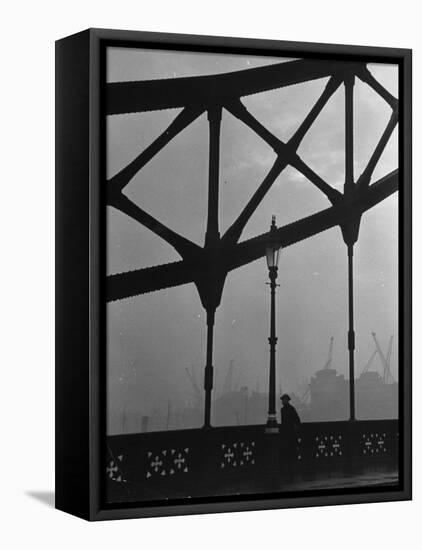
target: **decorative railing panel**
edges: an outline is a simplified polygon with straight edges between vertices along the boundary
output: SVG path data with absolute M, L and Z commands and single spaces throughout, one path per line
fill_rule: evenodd
M 286 434 L 281 426 L 279 435 L 265 435 L 265 426 L 250 426 L 189 430 L 110 436 L 107 440 L 108 453 L 106 466 L 107 498 L 111 501 L 159 500 L 169 498 L 232 494 L 290 490 L 295 480 L 313 479 L 341 472 L 351 475 L 364 472 L 368 469 L 398 470 L 398 423 L 394 420 L 377 421 L 305 423 L 296 435 Z

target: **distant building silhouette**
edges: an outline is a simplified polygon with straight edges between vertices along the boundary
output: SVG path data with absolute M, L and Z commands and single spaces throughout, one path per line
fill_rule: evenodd
M 310 388 L 309 421 L 332 421 L 348 419 L 349 407 L 348 381 L 343 375 L 339 375 L 335 369 L 328 369 L 324 368 L 316 372 L 311 379 Z M 376 372 L 363 372 L 355 381 L 356 395 L 356 417 L 361 420 L 398 418 L 398 386 L 396 382 L 388 383 Z
M 348 384 L 343 375 L 338 375 L 336 370 L 331 368 L 323 368 L 315 373 L 310 382 L 310 419 L 313 421 L 328 421 L 343 420 L 348 417 L 349 405 L 349 400 L 348 393 L 349 389 Z
M 249 392 L 249 387 L 243 386 L 240 390 L 227 392 L 222 395 L 214 401 L 213 410 L 213 421 L 215 425 L 233 425 L 262 424 L 265 422 L 268 405 L 268 394 L 260 393 L 256 391 Z
M 357 415 L 359 419 L 385 419 L 398 418 L 398 385 L 396 382 L 390 383 L 386 383 L 380 375 L 376 372 L 367 371 L 369 372 L 362 373 L 356 381 L 356 405 Z

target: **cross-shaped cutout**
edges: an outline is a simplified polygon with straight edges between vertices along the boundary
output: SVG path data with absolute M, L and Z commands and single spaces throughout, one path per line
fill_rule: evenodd
M 159 458 L 157 455 L 154 460 L 154 461 L 151 462 L 151 465 L 154 469 L 156 473 L 160 467 L 164 464 L 163 463 Z
M 243 455 L 248 462 L 249 460 L 252 456 L 252 452 L 249 448 L 249 446 L 246 448 L 248 449 L 243 452 Z
M 183 464 L 185 463 L 186 459 L 182 457 L 181 453 L 178 453 L 178 456 L 175 460 L 174 458 L 174 462 L 178 469 L 181 469 Z
M 232 458 L 234 458 L 234 453 L 231 451 L 230 447 L 227 452 L 224 455 L 224 456 L 230 464 Z

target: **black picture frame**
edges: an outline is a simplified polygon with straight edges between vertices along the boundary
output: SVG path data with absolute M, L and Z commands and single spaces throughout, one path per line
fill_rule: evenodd
M 412 51 L 408 49 L 307 43 L 98 29 L 89 29 L 56 42 L 56 508 L 88 520 L 98 520 L 250 510 L 404 500 L 411 499 L 412 491 L 411 434 L 412 430 L 411 395 L 411 182 Z M 285 495 L 233 496 L 221 498 L 176 499 L 170 502 L 106 504 L 104 496 L 105 384 L 104 368 L 105 354 L 105 227 L 104 188 L 100 185 L 104 178 L 104 92 L 105 48 L 110 45 L 226 53 L 237 53 L 372 62 L 396 63 L 399 67 L 399 109 L 400 115 L 399 138 L 399 294 L 400 298 L 399 355 L 400 386 L 399 407 L 399 423 L 400 431 L 399 460 L 400 482 L 398 488 L 336 489 Z

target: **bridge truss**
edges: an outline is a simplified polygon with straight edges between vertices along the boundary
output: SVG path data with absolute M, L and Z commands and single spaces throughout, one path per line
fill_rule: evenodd
M 146 227 L 174 248 L 181 257 L 181 261 L 109 275 L 107 279 L 107 301 L 111 302 L 175 286 L 194 283 L 207 316 L 207 352 L 204 381 L 205 397 L 204 427 L 211 426 L 211 395 L 213 384 L 213 331 L 216 310 L 220 304 L 225 281 L 228 273 L 264 256 L 269 234 L 265 233 L 240 242 L 243 230 L 279 175 L 290 165 L 297 170 L 327 198 L 329 205 L 326 209 L 277 229 L 277 240 L 282 247 L 287 247 L 335 226 L 340 227 L 347 250 L 348 266 L 349 331 L 348 337 L 350 387 L 350 419 L 355 420 L 354 375 L 354 353 L 355 345 L 353 297 L 353 250 L 359 236 L 360 221 L 363 214 L 398 190 L 398 169 L 376 181 L 372 181 L 375 168 L 398 122 L 398 100 L 377 81 L 363 62 L 296 60 L 258 68 L 217 75 L 146 81 L 108 83 L 106 94 L 106 112 L 108 116 L 176 108 L 182 109 L 165 131 L 127 165 L 107 181 L 107 204 Z M 124 194 L 125 187 L 168 143 L 205 112 L 207 114 L 209 130 L 209 160 L 207 224 L 202 247 L 166 226 Z M 224 112 L 230 113 L 257 134 L 276 154 L 275 161 L 237 218 L 223 235 L 219 230 L 219 176 L 221 120 Z M 345 177 L 343 193 L 332 187 L 311 168 L 298 154 L 300 144 L 330 98 L 343 85 L 345 92 Z M 291 138 L 286 142 L 279 139 L 248 111 L 241 99 L 246 96 L 323 78 L 330 78 L 320 96 Z M 356 178 L 354 172 L 354 85 L 357 77 L 371 88 L 391 107 L 391 116 L 362 173 Z

